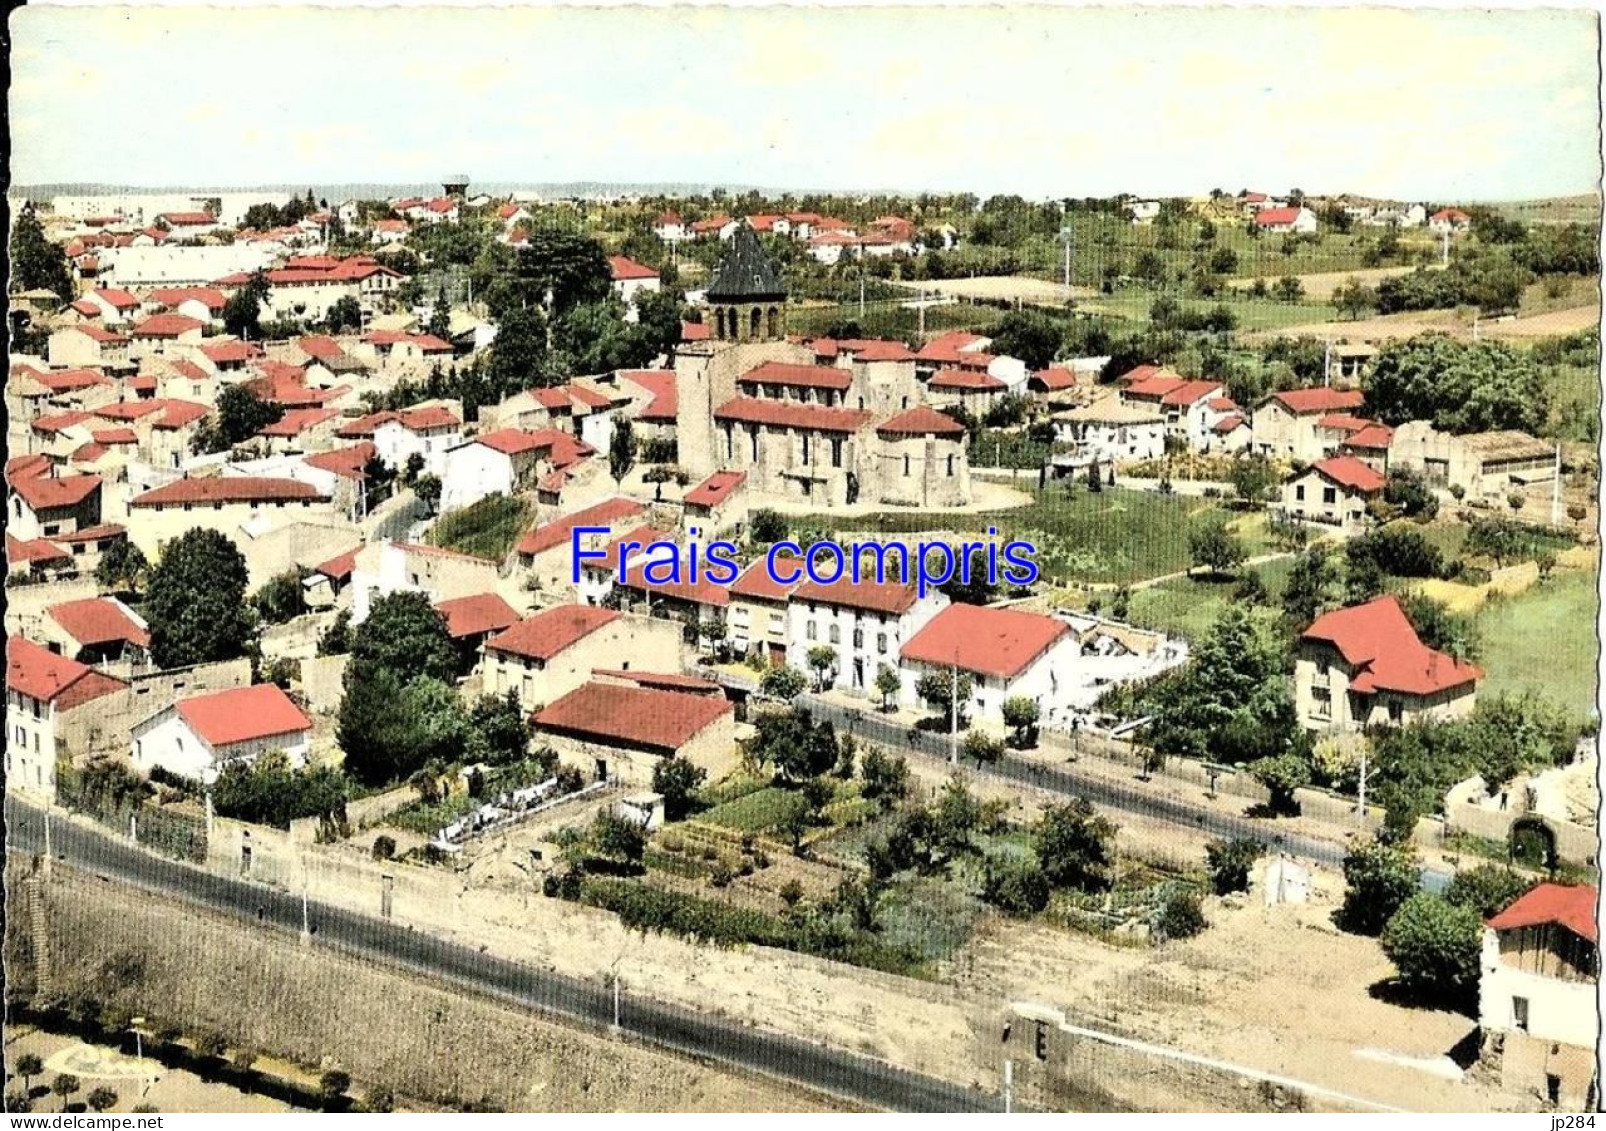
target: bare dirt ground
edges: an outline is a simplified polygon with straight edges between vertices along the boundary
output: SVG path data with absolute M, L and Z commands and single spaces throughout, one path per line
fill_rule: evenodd
M 1010 275 L 1006 276 L 982 276 L 960 279 L 930 280 L 922 282 L 894 282 L 893 284 L 913 291 L 955 296 L 961 298 L 1003 299 L 1028 303 L 1063 304 L 1069 297 L 1079 299 L 1092 297 L 1097 293 L 1091 288 L 1074 286 L 1068 290 L 1063 284 L 1028 276 Z
M 1414 265 L 1304 274 L 1294 275 L 1301 282 L 1308 300 L 1326 301 L 1351 278 L 1355 279 L 1364 285 L 1374 286 L 1383 279 L 1410 274 L 1417 269 Z M 1258 278 L 1252 276 L 1230 279 L 1226 285 L 1235 290 L 1249 290 Z M 1269 285 L 1277 280 L 1266 276 L 1258 276 Z
M 1455 311 L 1446 310 L 1395 314 L 1357 320 L 1301 324 L 1270 331 L 1243 335 L 1243 341 L 1252 344 L 1278 337 L 1313 337 L 1324 340 L 1379 341 L 1410 338 L 1419 334 L 1437 332 L 1464 340 L 1473 339 L 1474 320 Z M 1600 321 L 1600 308 L 1597 303 L 1501 320 L 1483 320 L 1476 325 L 1479 339 L 1521 341 L 1573 333 L 1597 327 Z

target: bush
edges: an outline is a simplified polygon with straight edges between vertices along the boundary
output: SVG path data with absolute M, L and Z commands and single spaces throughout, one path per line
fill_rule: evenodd
M 994 858 L 987 861 L 983 879 L 982 896 L 985 901 L 1010 915 L 1025 916 L 1040 912 L 1047 906 L 1050 895 L 1050 886 L 1040 866 L 1033 860 L 1011 860 Z
M 1534 881 L 1500 864 L 1489 862 L 1455 874 L 1444 893 L 1444 898 L 1451 905 L 1470 908 L 1485 919 L 1497 914 L 1534 886 Z
M 1344 861 L 1346 893 L 1338 916 L 1345 929 L 1356 933 L 1378 935 L 1398 909 L 1418 891 L 1419 879 L 1418 861 L 1409 849 L 1380 842 L 1371 842 L 1353 848 Z
M 372 847 L 372 857 L 376 860 L 394 860 L 396 849 L 396 842 L 391 836 L 383 834 L 375 838 Z
M 1211 880 L 1214 893 L 1218 895 L 1247 891 L 1249 886 L 1249 875 L 1254 862 L 1264 853 L 1264 846 L 1258 841 L 1242 838 L 1230 841 L 1214 840 L 1206 846 L 1206 868 Z
M 1451 1008 L 1463 1008 L 1476 998 L 1483 927 L 1479 912 L 1469 907 L 1453 905 L 1438 895 L 1419 893 L 1407 899 L 1389 919 L 1380 937 L 1383 951 L 1395 965 L 1401 985 Z
M 1199 897 L 1191 891 L 1179 889 L 1171 893 L 1161 905 L 1153 926 L 1154 933 L 1161 940 L 1172 940 L 1189 938 L 1201 933 L 1207 925 L 1201 910 Z

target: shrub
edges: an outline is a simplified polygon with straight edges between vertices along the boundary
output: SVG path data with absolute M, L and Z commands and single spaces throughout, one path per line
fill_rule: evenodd
M 396 842 L 391 836 L 383 834 L 375 838 L 372 847 L 372 857 L 376 860 L 393 860 L 396 852 Z
M 1178 890 L 1171 893 L 1161 906 L 1154 924 L 1154 932 L 1162 940 L 1185 939 L 1196 935 L 1203 931 L 1207 924 L 1202 913 L 1198 896 L 1190 891 Z
M 987 861 L 984 874 L 982 892 L 983 899 L 1010 915 L 1025 916 L 1040 912 L 1047 906 L 1050 895 L 1050 886 L 1040 866 L 1033 860 L 1012 861 L 994 858 Z
M 1264 847 L 1260 842 L 1244 838 L 1228 841 L 1216 840 L 1209 843 L 1206 848 L 1206 868 L 1211 880 L 1214 893 L 1218 895 L 1247 891 L 1249 886 L 1249 873 L 1254 863 L 1263 853 Z
M 1401 985 L 1450 1007 L 1464 1007 L 1477 991 L 1483 925 L 1478 912 L 1471 907 L 1457 906 L 1436 895 L 1420 892 L 1404 902 L 1387 923 L 1380 938 L 1383 951 L 1395 965 Z

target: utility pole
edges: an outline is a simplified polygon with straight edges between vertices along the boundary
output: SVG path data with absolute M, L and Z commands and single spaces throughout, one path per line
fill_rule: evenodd
M 1324 358 L 1324 370 L 1323 374 L 1324 382 L 1324 387 L 1330 386 L 1331 382 L 1331 365 L 1332 343 L 1330 338 L 1325 341 Z
M 613 1016 L 611 1031 L 616 1034 L 620 1031 L 620 980 L 616 971 L 612 980 Z
M 956 648 L 955 661 L 951 668 L 950 711 L 950 763 L 957 766 L 959 761 L 958 752 L 958 686 L 957 675 L 957 646 Z
M 918 313 L 919 325 L 919 334 L 923 341 L 926 330 L 926 311 L 925 288 L 922 286 L 919 291 Z
M 1450 241 L 1450 230 L 1448 226 L 1441 232 L 1441 265 L 1448 266 L 1448 256 Z
M 1555 446 L 1555 456 L 1552 491 L 1551 510 L 1551 525 L 1558 528 L 1561 524 L 1561 501 L 1560 497 L 1561 479 L 1561 455 L 1559 442 Z
M 304 885 L 301 899 L 302 909 L 302 924 L 300 938 L 303 945 L 309 945 L 311 936 L 308 897 L 304 879 Z
M 52 859 L 53 855 L 52 846 L 50 810 L 47 805 L 44 815 L 44 842 L 45 846 L 43 864 L 43 875 L 47 878 L 51 875 Z
M 1013 1086 L 1013 1063 L 1011 1059 L 1006 1059 L 1004 1063 L 1003 1082 L 1003 1093 L 1004 1113 L 1008 1114 L 1012 1112 Z
M 1361 743 L 1360 768 L 1358 787 L 1358 821 L 1364 831 L 1366 820 L 1366 792 L 1368 772 L 1366 743 Z

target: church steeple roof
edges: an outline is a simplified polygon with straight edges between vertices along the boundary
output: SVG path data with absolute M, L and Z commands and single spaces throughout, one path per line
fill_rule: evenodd
M 768 257 L 764 252 L 753 229 L 744 221 L 736 229 L 727 248 L 716 265 L 705 293 L 709 301 L 720 302 L 785 299 L 786 291 Z

